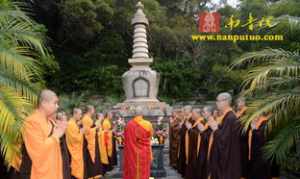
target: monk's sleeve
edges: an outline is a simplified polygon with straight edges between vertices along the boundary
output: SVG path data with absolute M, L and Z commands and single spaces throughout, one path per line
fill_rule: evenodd
M 150 122 L 149 127 L 151 135 L 151 138 L 153 136 L 154 132 L 154 130 L 152 124 Z
M 232 156 L 231 155 L 231 149 L 235 143 L 236 142 L 235 139 L 238 139 L 238 131 L 239 127 L 237 121 L 237 119 L 232 117 L 233 116 L 228 116 L 227 119 L 224 120 L 224 124 L 221 127 L 221 128 L 216 131 L 215 132 L 215 142 L 214 144 L 216 148 L 217 146 L 217 154 L 219 155 L 220 163 L 222 167 L 222 168 L 226 168 L 226 166 L 229 162 L 229 160 Z
M 103 125 L 102 127 L 104 128 L 102 129 L 106 131 L 111 130 L 111 125 L 109 121 L 108 120 L 104 120 Z
M 38 123 L 34 122 L 30 121 L 32 122 L 25 122 L 25 125 L 23 131 L 23 137 L 25 145 L 32 162 L 36 164 L 35 166 L 42 166 L 39 168 L 41 171 L 44 167 L 43 166 L 45 166 L 45 162 L 47 162 L 48 157 L 53 157 L 53 155 L 51 155 L 57 151 L 57 147 L 59 144 L 59 140 L 52 136 L 45 138 L 41 129 L 41 127 Z
M 71 142 L 78 143 L 76 142 L 81 142 L 83 138 L 82 139 L 82 134 L 78 131 L 78 127 L 72 124 L 69 124 L 66 132 L 67 136 L 70 141 Z

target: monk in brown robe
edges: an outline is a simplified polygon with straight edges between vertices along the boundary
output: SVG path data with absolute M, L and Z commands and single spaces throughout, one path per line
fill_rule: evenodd
M 66 135 L 64 134 L 60 141 L 60 145 L 62 157 L 63 163 L 63 178 L 66 179 L 71 179 L 71 175 L 70 158 L 70 154 L 68 150 L 66 139 Z M 62 112 L 58 112 L 56 116 L 53 116 L 54 126 L 58 125 L 56 124 L 62 122 L 66 124 L 68 123 L 67 118 L 67 116 L 65 112 L 61 111 Z
M 241 175 L 241 170 L 240 147 L 240 124 L 237 118 L 230 105 L 231 105 L 232 98 L 229 93 L 220 93 L 217 97 L 217 101 L 216 103 L 218 108 L 223 115 L 222 119 L 219 123 L 214 120 L 209 120 L 208 123 L 213 132 L 214 137 L 213 142 L 211 148 L 209 152 L 209 174 L 208 178 L 213 179 L 240 179 Z
M 246 129 L 246 131 L 241 130 L 240 138 L 241 154 L 242 172 L 242 178 L 244 178 L 247 176 L 248 168 L 248 135 L 249 129 Z M 235 113 L 238 119 L 241 121 L 243 116 L 246 115 L 247 108 L 246 103 L 246 101 L 244 97 L 239 97 L 236 101 L 236 108 Z
M 0 176 L 4 178 L 8 178 L 9 177 L 9 173 L 6 166 L 4 162 L 4 159 L 1 153 L 0 156 Z
M 248 173 L 247 179 L 270 179 L 272 178 L 271 173 L 271 162 L 267 160 L 263 157 L 263 151 L 262 149 L 266 142 L 267 142 L 267 138 L 265 134 L 267 127 L 267 122 L 270 115 L 266 115 L 264 114 L 259 117 L 253 121 L 252 121 L 251 125 L 251 129 L 249 131 L 249 137 L 248 142 L 249 152 L 247 156 L 249 160 Z
M 84 177 L 84 170 L 83 149 L 83 135 L 81 131 L 80 132 L 79 124 L 81 119 L 82 113 L 81 109 L 77 108 L 73 108 L 73 116 L 69 119 L 67 128 L 66 133 L 66 138 L 68 149 L 70 153 L 71 159 L 71 173 L 73 178 L 79 179 L 83 179 Z
M 181 128 L 179 132 L 180 137 L 180 141 L 179 148 L 178 157 L 177 162 L 178 160 L 177 169 L 178 171 L 184 178 L 185 174 L 186 166 L 188 161 L 187 158 L 187 153 L 188 153 L 187 149 L 186 140 L 188 136 L 188 127 L 191 126 L 190 121 L 191 121 L 191 117 L 192 107 L 190 106 L 186 106 L 184 110 L 184 119 L 181 123 Z
M 86 112 L 83 116 L 82 121 L 81 119 L 84 133 L 84 154 L 85 170 L 87 174 L 86 174 L 88 178 L 100 178 L 102 177 L 104 172 L 103 169 L 101 162 L 100 154 L 98 137 L 97 133 L 97 129 L 94 124 L 94 122 L 92 119 L 93 115 L 95 114 L 95 110 L 94 106 L 90 105 L 89 104 L 86 108 Z
M 180 138 L 179 134 L 180 126 L 180 122 L 181 120 L 179 112 L 173 112 L 171 117 L 170 118 L 169 138 L 169 144 L 170 152 L 169 154 L 170 166 L 176 169 L 177 165 L 177 158 L 179 147 L 179 142 Z
M 204 164 L 205 166 L 206 159 L 205 161 L 205 146 L 201 146 L 201 144 L 204 144 L 202 140 L 203 139 L 201 135 L 208 127 L 205 128 L 204 122 L 204 118 L 198 114 L 201 112 L 197 109 L 193 109 L 191 125 L 187 126 L 188 130 L 188 138 L 186 138 L 186 143 L 187 147 L 186 150 L 188 151 L 187 156 L 187 164 L 185 174 L 185 179 L 204 179 L 206 170 Z M 197 161 L 200 157 L 200 159 L 204 158 L 202 161 Z M 205 137 L 204 138 L 204 140 L 208 140 Z
M 55 126 L 53 126 L 53 122 L 49 120 L 55 113 L 58 108 L 58 98 L 54 92 L 49 90 L 43 90 L 40 95 L 38 108 L 29 116 L 25 120 L 24 127 L 22 132 L 22 136 L 25 144 L 26 150 L 30 159 L 31 164 L 30 179 L 65 179 L 64 173 L 63 162 L 60 143 L 61 138 L 64 134 L 67 124 L 65 121 L 56 121 Z
M 164 145 L 166 136 L 167 136 L 167 133 L 165 124 L 163 122 L 163 117 L 161 116 L 159 117 L 158 117 L 156 126 L 155 127 L 155 136 L 158 140 L 158 143 L 162 145 Z
M 205 123 L 204 121 L 198 124 L 198 128 L 200 132 L 201 130 L 201 140 L 199 152 L 197 160 L 197 166 L 196 170 L 198 179 L 207 179 L 208 175 L 207 161 L 208 157 L 208 153 L 209 141 L 211 134 L 212 131 L 211 130 L 206 122 L 206 121 L 210 120 L 214 120 L 213 113 L 214 109 L 213 106 L 208 105 L 203 107 L 202 115 L 205 120 Z

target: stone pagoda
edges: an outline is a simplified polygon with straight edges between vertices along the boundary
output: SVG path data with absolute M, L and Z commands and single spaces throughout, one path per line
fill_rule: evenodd
M 144 108 L 143 109 L 144 116 L 148 117 L 148 119 L 154 119 L 159 116 L 168 116 L 171 110 L 170 106 L 165 103 L 158 100 L 157 97 L 159 86 L 160 77 L 159 73 L 151 69 L 150 65 L 153 63 L 153 58 L 149 57 L 148 43 L 147 38 L 147 29 L 149 26 L 149 22 L 143 11 L 144 7 L 142 3 L 138 2 L 136 6 L 137 10 L 131 22 L 133 26 L 134 30 L 133 35 L 133 44 L 132 57 L 128 61 L 131 67 L 128 71 L 124 73 L 122 77 L 123 83 L 123 88 L 125 92 L 126 97 L 125 101 L 114 106 L 113 111 L 118 111 L 123 117 L 128 118 L 133 117 L 136 106 L 140 106 Z

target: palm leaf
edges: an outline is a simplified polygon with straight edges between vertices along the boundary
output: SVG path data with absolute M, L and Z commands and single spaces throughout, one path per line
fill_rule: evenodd
M 276 127 L 277 127 L 279 123 L 283 120 L 287 120 L 290 115 L 299 115 L 300 103 L 300 94 L 299 90 L 295 90 L 297 91 L 286 91 L 284 94 L 283 92 L 278 94 L 274 93 L 272 95 L 266 96 L 260 97 L 262 98 L 257 98 L 248 104 L 248 111 L 249 111 L 242 119 L 242 120 L 245 125 L 245 130 L 248 128 L 252 121 L 264 113 L 271 113 L 273 114 L 268 123 L 269 129 L 271 130 Z
M 299 54 L 295 52 L 294 53 L 280 49 L 272 49 L 268 48 L 261 51 L 258 51 L 246 53 L 232 63 L 230 67 L 231 70 L 237 68 L 242 68 L 254 66 L 258 65 L 267 64 L 284 60 L 288 59 L 292 59 L 299 58 Z
M 1 1 L 0 4 L 0 110 L 0 150 L 5 159 L 6 163 L 9 163 L 14 155 L 18 152 L 21 139 L 21 131 L 23 120 L 31 110 L 36 102 L 37 96 L 39 89 L 33 82 L 37 82 L 41 81 L 43 72 L 38 59 L 42 59 L 47 55 L 48 55 L 46 47 L 44 45 L 44 39 L 41 33 L 36 30 L 37 24 L 28 17 L 17 5 L 23 6 L 20 8 L 27 8 L 23 3 L 10 3 L 10 1 Z
M 6 161 L 10 161 L 14 154 L 17 152 L 15 147 L 12 146 L 16 143 L 16 142 L 20 136 L 20 134 L 22 123 L 24 118 L 28 113 L 32 107 L 31 103 L 23 97 L 17 93 L 15 92 L 13 88 L 1 87 L 0 88 L 0 110 L 1 108 L 0 114 L 1 118 L 0 123 L 0 144 L 1 152 L 4 154 Z
M 244 89 L 246 88 L 247 92 L 253 92 L 258 89 L 265 89 L 274 78 L 275 76 L 279 79 L 282 77 L 294 78 L 295 79 L 299 78 L 300 74 L 300 63 L 294 62 L 291 60 L 287 60 L 283 61 L 275 62 L 269 64 L 269 65 L 259 67 L 251 68 L 250 69 L 246 78 L 244 82 Z
M 300 118 L 298 117 L 299 118 L 289 120 L 288 124 L 278 131 L 278 133 L 274 138 L 274 139 L 267 143 L 268 144 L 264 147 L 265 153 L 265 157 L 272 160 L 276 159 L 275 160 L 280 163 L 285 163 L 288 157 L 290 149 L 294 146 L 297 139 L 299 139 L 300 135 Z

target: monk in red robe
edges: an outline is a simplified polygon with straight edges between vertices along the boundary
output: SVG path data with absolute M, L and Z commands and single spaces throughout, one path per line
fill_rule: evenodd
M 149 179 L 150 175 L 150 170 L 152 157 L 151 144 L 151 139 L 153 134 L 153 130 L 152 125 L 148 120 L 143 119 L 142 112 L 142 108 L 137 106 L 136 113 L 138 115 L 128 122 L 125 129 L 124 150 L 124 160 L 123 166 L 124 168 L 123 179 Z

